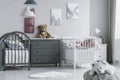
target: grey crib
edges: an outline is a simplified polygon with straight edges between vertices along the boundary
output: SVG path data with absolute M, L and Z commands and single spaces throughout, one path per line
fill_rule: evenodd
M 2 36 L 1 36 L 0 40 L 4 43 L 4 47 L 2 51 L 2 70 L 6 70 L 6 66 L 23 66 L 21 67 L 26 66 L 28 67 L 28 70 L 30 70 L 30 39 L 25 33 L 17 31 L 15 31 L 13 32 L 7 33 Z

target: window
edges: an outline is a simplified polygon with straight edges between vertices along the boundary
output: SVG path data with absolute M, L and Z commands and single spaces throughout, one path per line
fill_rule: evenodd
M 116 39 L 120 39 L 120 0 L 116 0 L 116 10 L 115 23 L 115 37 Z

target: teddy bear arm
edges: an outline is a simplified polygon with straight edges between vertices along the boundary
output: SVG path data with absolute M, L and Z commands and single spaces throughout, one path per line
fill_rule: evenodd
M 52 36 L 47 32 L 46 31 L 47 35 L 47 38 L 52 38 Z
M 115 68 L 114 67 L 109 65 L 106 69 L 105 71 L 110 74 L 113 75 L 115 71 Z

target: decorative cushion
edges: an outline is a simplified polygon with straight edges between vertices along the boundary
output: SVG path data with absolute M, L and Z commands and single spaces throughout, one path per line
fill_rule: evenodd
M 24 49 L 24 47 L 23 43 L 17 40 L 5 40 L 6 45 L 7 43 L 8 48 L 15 49 Z

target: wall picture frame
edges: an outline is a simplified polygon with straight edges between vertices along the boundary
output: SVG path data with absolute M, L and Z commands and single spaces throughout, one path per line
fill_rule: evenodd
M 35 20 L 35 17 L 27 16 L 29 17 L 25 17 L 24 20 L 24 32 L 27 33 L 34 33 Z M 30 12 L 31 10 L 34 14 L 35 16 L 35 8 L 30 8 Z
M 79 19 L 79 3 L 67 3 L 66 6 L 66 18 L 69 19 Z
M 24 32 L 27 33 L 34 33 L 34 27 L 35 23 L 34 20 L 35 22 L 34 18 L 24 18 Z
M 62 13 L 61 9 L 51 9 L 51 25 L 61 25 L 62 19 L 61 20 Z

